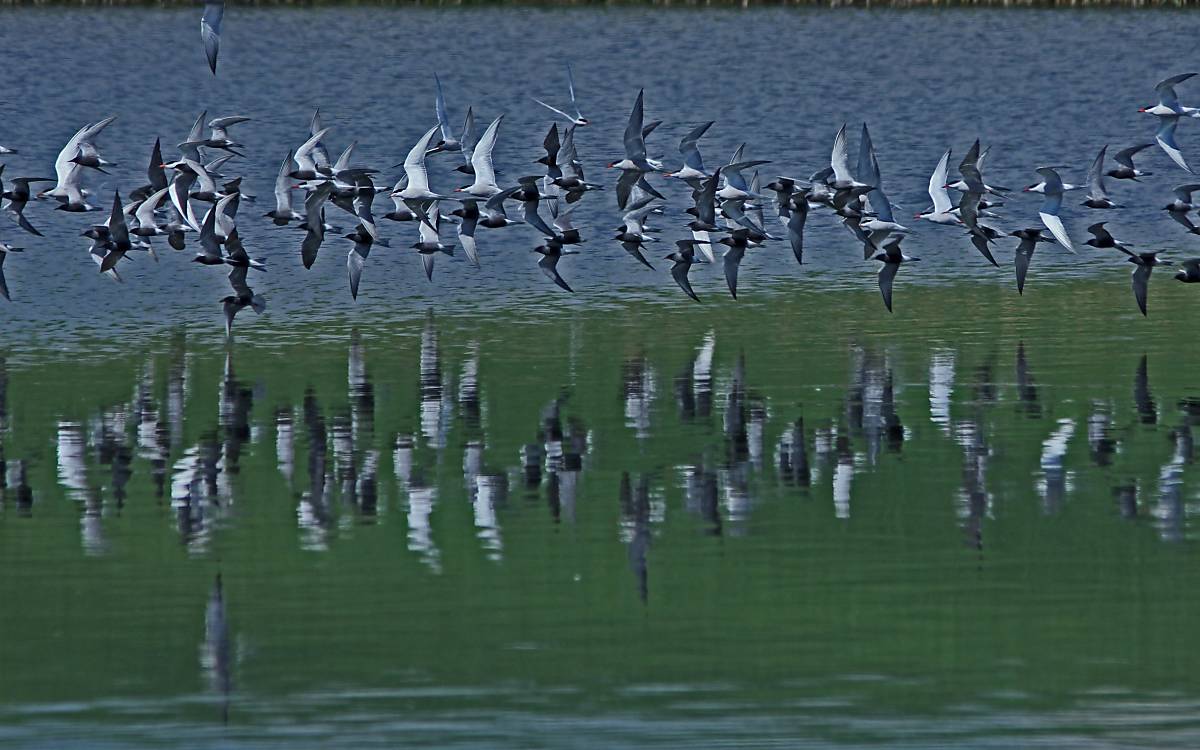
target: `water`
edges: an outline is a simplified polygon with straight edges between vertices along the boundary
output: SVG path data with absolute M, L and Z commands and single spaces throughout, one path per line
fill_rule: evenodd
M 589 196 L 580 211 L 587 252 L 562 263 L 579 294 L 564 296 L 536 271 L 523 227 L 481 236 L 482 270 L 448 258 L 429 285 L 404 247 L 411 227 L 387 227 L 396 249 L 373 251 L 359 302 L 348 299 L 341 242 L 330 238 L 311 272 L 300 268 L 297 235 L 258 222 L 281 154 L 302 140 L 314 105 L 336 129 L 333 150 L 357 137 L 362 161 L 390 167 L 432 121 L 431 72 L 445 80 L 453 119 L 475 103 L 480 121 L 507 112 L 496 160 L 510 177 L 528 171 L 547 122 L 523 97 L 565 98 L 551 43 L 570 47 L 585 113 L 597 122 L 578 138 L 593 175 L 613 156 L 634 90 L 646 86 L 648 117 L 668 120 L 650 141 L 665 155 L 694 122 L 718 119 L 703 149 L 716 165 L 743 139 L 780 174 L 811 173 L 841 122 L 869 119 L 891 199 L 919 211 L 928 174 L 947 145 L 961 153 L 977 134 L 994 147 L 989 179 L 1019 188 L 1037 163 L 1069 163 L 1078 182 L 1099 145 L 1136 143 L 1153 127 L 1137 112 L 1155 82 L 1186 60 L 1194 17 L 1184 13 L 547 10 L 229 9 L 219 79 L 209 78 L 190 10 L 3 10 L 4 47 L 16 60 L 45 60 L 45 40 L 78 31 L 67 60 L 12 77 L 0 110 L 0 142 L 22 149 L 5 174 L 43 172 L 79 124 L 120 113 L 101 143 L 120 168 L 89 183 L 101 196 L 136 185 L 154 136 L 178 140 L 198 111 L 247 113 L 248 183 L 264 199 L 243 207 L 242 236 L 272 267 L 254 285 L 271 300 L 264 316 L 239 315 L 236 341 L 225 344 L 218 305 L 224 278 L 169 251 L 128 263 L 123 286 L 98 277 L 78 235 L 87 220 L 31 205 L 28 216 L 48 235 L 5 264 L 15 301 L 7 307 L 0 384 L 4 489 L 0 518 L 0 745 L 18 747 L 1086 747 L 1195 747 L 1200 741 L 1198 666 L 1191 646 L 1198 609 L 1193 424 L 1200 416 L 1195 290 L 1156 273 L 1146 320 L 1130 300 L 1127 265 L 1107 255 L 1040 250 L 1024 297 L 1015 296 L 1010 268 L 992 272 L 953 230 L 923 228 L 905 245 L 925 260 L 902 271 L 891 317 L 847 234 L 821 214 L 810 219 L 810 265 L 798 270 L 783 247 L 748 255 L 736 304 L 713 268 L 695 270 L 700 306 L 603 239 L 617 220 L 610 192 Z M 1191 240 L 1158 210 L 1180 176 L 1157 150 L 1143 164 L 1159 173 L 1142 185 L 1113 187 L 1115 198 L 1142 207 L 1106 214 L 1121 237 L 1186 258 Z M 1037 201 L 1013 198 L 1006 228 L 1036 223 Z M 1067 223 L 1076 236 L 1095 217 L 1072 207 Z M 665 227 L 686 199 L 675 190 Z M 434 185 L 453 184 L 440 163 Z

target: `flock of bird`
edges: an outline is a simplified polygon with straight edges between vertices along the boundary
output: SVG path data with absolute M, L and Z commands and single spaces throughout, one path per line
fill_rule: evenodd
M 326 220 L 330 205 L 352 217 L 347 265 L 350 293 L 355 299 L 373 246 L 389 246 L 378 219 L 416 224 L 417 240 L 412 244 L 431 282 L 438 254 L 453 255 L 455 245 L 442 242 L 449 223 L 470 263 L 479 266 L 478 232 L 525 224 L 540 235 L 538 267 L 561 290 L 574 291 L 558 267 L 584 240 L 571 217 L 586 194 L 607 188 L 587 178 L 575 144 L 576 130 L 590 124 L 579 107 L 572 70 L 567 66 L 569 109 L 533 100 L 556 116 L 543 141 L 540 174 L 520 177 L 512 185 L 502 184 L 492 158 L 504 117 L 496 117 L 476 140 L 473 110 L 468 108 L 462 130 L 452 128 L 440 79 L 436 75 L 435 124 L 416 141 L 403 161 L 403 176 L 393 185 L 378 182 L 379 170 L 353 163 L 355 143 L 331 160 L 319 110 L 313 115 L 306 140 L 282 159 L 274 186 L 275 208 L 264 215 L 275 225 L 301 228 L 300 255 L 305 268 L 311 268 L 328 233 L 344 231 Z M 675 170 L 648 156 L 647 139 L 662 122 L 644 120 L 644 92 L 639 90 L 624 131 L 623 156 L 607 165 L 618 172 L 614 198 L 623 218 L 614 238 L 636 262 L 654 268 L 644 253 L 655 237 L 665 197 L 649 178 L 660 176 L 687 185 L 692 195 L 686 236 L 666 255 L 674 281 L 689 298 L 699 301 L 688 277 L 695 264 L 720 262 L 730 294 L 737 298 L 738 271 L 745 254 L 784 238 L 798 263 L 803 263 L 805 225 L 811 211 L 828 209 L 862 247 L 864 260 L 879 261 L 878 283 L 886 309 L 892 310 L 894 280 L 901 265 L 920 260 L 905 254 L 900 246 L 910 229 L 898 222 L 884 190 L 879 165 L 867 126 L 863 124 L 855 169 L 851 169 L 846 125 L 834 137 L 829 164 L 805 179 L 778 175 L 763 186 L 759 168 L 771 162 L 746 157 L 740 145 L 727 163 L 709 170 L 698 145 L 714 122 L 704 122 L 687 133 L 678 144 L 682 164 Z M 266 271 L 265 263 L 251 257 L 238 235 L 237 218 L 242 200 L 254 200 L 231 170 L 242 146 L 231 138 L 231 129 L 251 119 L 243 116 L 208 117 L 202 112 L 170 161 L 165 159 L 156 139 L 147 168 L 148 183 L 122 195 L 115 191 L 107 219 L 83 231 L 100 272 L 120 282 L 119 264 L 133 251 L 155 252 L 152 242 L 159 237 L 180 252 L 193 234 L 197 264 L 226 267 L 232 293 L 221 300 L 228 336 L 240 310 L 264 311 L 267 301 L 249 286 L 249 271 Z M 991 224 L 1010 189 L 988 184 L 983 173 L 988 151 L 976 140 L 950 176 L 951 150 L 944 152 L 927 185 L 932 205 L 914 219 L 964 229 L 972 246 L 992 265 L 999 266 L 992 248 L 1005 235 L 1018 238 L 1014 259 L 1018 293 L 1022 293 L 1037 244 L 1056 242 L 1072 254 L 1076 249 L 1059 216 L 1067 192 L 1086 187 L 1085 207 L 1095 210 L 1119 209 L 1106 192 L 1105 178 L 1136 181 L 1150 173 L 1137 168 L 1133 159 L 1153 143 L 1138 144 L 1114 154 L 1115 167 L 1106 170 L 1107 146 L 1099 150 L 1083 187 L 1063 182 L 1056 165 L 1036 168 L 1040 181 L 1023 190 L 1044 196 L 1039 213 L 1042 225 L 1005 232 Z M 57 154 L 54 177 L 8 177 L 0 162 L 0 187 L 8 216 L 25 232 L 41 236 L 25 212 L 35 198 L 57 201 L 56 210 L 75 213 L 102 210 L 89 202 L 84 176 L 113 164 L 102 156 L 96 141 L 115 116 L 81 127 Z M 1181 169 L 1192 174 L 1174 138 L 1180 118 L 1200 118 L 1200 108 L 1181 106 L 1174 87 L 1198 74 L 1185 72 L 1156 84 L 1158 103 L 1138 110 L 1158 118 L 1155 142 Z M 1154 251 L 1134 251 L 1099 222 L 1090 225 L 1087 246 L 1120 252 L 1133 265 L 1132 286 L 1137 306 L 1145 316 L 1150 274 L 1157 265 L 1170 265 Z M 432 188 L 426 159 L 446 154 L 470 183 L 445 193 Z M 208 63 L 216 75 L 223 2 L 206 2 L 201 28 Z M 1200 234 L 1190 217 L 1198 182 L 1177 186 L 1166 212 L 1190 233 Z M 1200 258 L 1185 260 L 1175 279 L 1200 283 Z M 21 248 L 0 241 L 0 295 L 10 297 L 3 273 L 4 258 Z M 380 194 L 389 196 L 394 208 L 376 219 L 373 205 Z M 765 207 L 773 206 L 781 238 L 770 233 Z M 53 182 L 52 187 L 35 194 L 32 185 Z M 302 192 L 302 209 L 292 194 Z M 0 146 L 0 155 L 17 151 Z

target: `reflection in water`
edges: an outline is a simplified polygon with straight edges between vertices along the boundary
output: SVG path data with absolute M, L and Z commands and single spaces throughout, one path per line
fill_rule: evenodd
M 228 724 L 230 699 L 232 691 L 232 653 L 221 573 L 217 573 L 206 604 L 204 626 L 204 638 L 200 648 L 199 662 L 210 692 L 217 696 L 220 702 L 222 722 Z
M 620 539 L 627 545 L 629 565 L 635 577 L 639 599 L 645 604 L 648 599 L 648 553 L 650 545 L 650 518 L 651 514 L 649 480 L 645 475 L 639 476 L 636 481 L 632 480 L 628 472 L 623 472 L 621 476 L 619 494 L 621 521 Z
M 467 339 L 453 359 L 441 349 L 439 329 L 431 317 L 419 328 L 418 390 L 401 410 L 416 415 L 408 430 L 395 431 L 393 414 L 382 430 L 368 347 L 359 332 L 348 335 L 344 392 L 314 379 L 298 403 L 279 403 L 261 382 L 252 386 L 240 376 L 232 351 L 221 352 L 215 419 L 203 400 L 191 401 L 194 355 L 181 337 L 173 337 L 167 350 L 138 364 L 128 402 L 100 404 L 90 415 L 58 415 L 54 427 L 57 483 L 79 510 L 80 545 L 88 555 L 112 551 L 107 526 L 119 519 L 140 471 L 157 497 L 169 494 L 176 533 L 191 555 L 208 554 L 220 529 L 233 524 L 241 486 L 270 479 L 239 476 L 255 459 L 262 435 L 275 428 L 266 456 L 272 475 L 293 497 L 299 547 L 317 552 L 353 535 L 356 524 L 386 521 L 393 486 L 407 548 L 428 570 L 441 571 L 444 556 L 436 527 L 442 496 L 463 497 L 479 551 L 497 564 L 509 555 L 508 503 L 513 488 L 544 506 L 555 523 L 578 524 L 584 473 L 595 438 L 571 393 L 596 394 L 588 373 L 539 407 L 524 405 L 529 427 L 488 424 L 487 370 L 479 340 Z M 1190 510 L 1186 482 L 1193 455 L 1192 423 L 1200 417 L 1200 400 L 1181 399 L 1170 458 L 1138 471 L 1128 465 L 1137 434 L 1128 429 L 1127 391 L 1054 404 L 1035 381 L 1023 343 L 1016 346 L 1016 389 L 997 387 L 994 350 L 976 360 L 944 345 L 923 357 L 927 381 L 914 398 L 900 387 L 904 352 L 867 343 L 849 346 L 844 391 L 830 398 L 819 389 L 801 411 L 794 396 L 781 402 L 759 386 L 742 351 L 717 360 L 715 334 L 710 331 L 699 340 L 673 385 L 676 414 L 655 411 L 658 366 L 646 351 L 620 364 L 622 438 L 612 438 L 601 411 L 594 416 L 607 439 L 606 460 L 618 460 L 631 437 L 643 455 L 658 455 L 647 439 L 689 429 L 687 440 L 663 442 L 687 511 L 709 535 L 747 535 L 764 491 L 831 498 L 835 518 L 851 519 L 863 477 L 922 469 L 935 445 L 953 445 L 959 466 L 952 506 L 967 546 L 980 551 L 997 502 L 990 464 L 1015 433 L 1041 442 L 1033 486 L 1045 514 L 1059 513 L 1075 482 L 1066 460 L 1077 430 L 1086 430 L 1089 464 L 1104 472 L 1121 516 L 1151 515 L 1164 541 L 1186 540 Z M 653 493 L 650 475 L 630 471 L 622 486 L 622 538 L 642 579 L 651 525 L 665 514 L 666 498 Z M 30 512 L 37 489 L 30 460 L 12 457 L 8 364 L 0 359 L 0 460 L 4 468 L 5 506 Z M 1146 356 L 1136 366 L 1131 399 L 1133 418 L 1151 437 L 1167 418 L 1151 390 Z M 1031 419 L 1059 412 L 1052 426 L 1014 433 L 992 407 L 1007 398 Z M 443 453 L 452 438 L 461 451 L 461 480 L 443 484 Z M 932 430 L 906 427 L 905 415 L 923 412 L 925 398 Z M 508 461 L 491 458 L 493 445 L 516 446 Z M 389 378 L 388 393 L 404 393 L 390 384 L 406 379 L 401 372 Z M 273 404 L 266 414 L 256 414 L 256 402 Z M 461 516 L 448 505 L 444 523 Z

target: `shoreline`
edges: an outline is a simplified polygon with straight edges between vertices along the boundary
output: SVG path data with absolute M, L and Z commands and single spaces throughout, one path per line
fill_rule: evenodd
M 1187 9 L 1200 7 L 1200 0 L 499 0 L 353 0 L 236 0 L 230 7 L 402 7 L 429 8 L 509 6 L 531 8 L 630 8 L 638 7 L 707 8 L 811 8 L 896 9 L 1011 8 L 1052 9 L 1126 9 L 1159 8 Z M 181 8 L 202 6 L 201 0 L 0 0 L 0 8 L 93 8 L 104 7 Z

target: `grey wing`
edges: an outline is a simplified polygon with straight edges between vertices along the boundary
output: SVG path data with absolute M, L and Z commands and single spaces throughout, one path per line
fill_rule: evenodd
M 1173 87 L 1178 84 L 1183 82 L 1198 74 L 1196 72 L 1179 74 L 1160 81 L 1155 87 L 1156 92 L 1159 96 L 1161 103 L 1169 106 L 1176 105 L 1178 101 Z
M 1194 232 L 1197 227 L 1193 224 L 1185 213 L 1170 211 L 1169 214 L 1174 220 L 1186 228 L 1190 232 Z
M 356 300 L 366 257 L 360 253 L 358 244 L 356 243 L 355 247 L 348 252 L 347 261 L 347 265 L 350 288 L 352 298 Z
M 224 0 L 209 0 L 205 2 L 205 6 L 201 21 L 201 33 L 207 59 L 213 74 L 216 74 L 217 63 L 224 6 Z
M 723 254 L 723 267 L 724 273 L 731 296 L 736 300 L 737 294 L 738 274 L 741 261 L 744 255 L 744 248 L 736 247 L 731 247 Z
M 573 290 L 562 277 L 557 270 L 557 264 L 560 256 L 555 255 L 544 255 L 538 262 L 539 267 L 545 275 L 553 281 L 558 286 L 568 292 L 573 292 Z
M 1110 241 L 1114 239 L 1110 232 L 1109 233 L 1105 227 L 1106 222 L 1099 222 L 1088 227 L 1087 231 L 1093 235 L 1098 240 L 1103 241 L 1108 240 Z
M 7 300 L 11 300 L 9 291 L 3 269 L 3 264 L 6 257 L 6 253 L 0 252 L 0 296 L 3 296 Z
M 248 268 L 244 266 L 236 266 L 231 268 L 228 275 L 228 280 L 235 295 L 240 299 L 245 299 L 253 296 L 253 292 L 246 282 L 247 276 Z
M 1178 145 L 1175 140 L 1175 131 L 1178 121 L 1178 116 L 1160 117 L 1159 127 L 1156 132 L 1156 141 L 1165 153 L 1181 168 L 1188 172 L 1192 171 L 1186 162 Z
M 1114 155 L 1114 161 L 1121 165 L 1131 169 L 1134 169 L 1133 157 L 1143 150 L 1152 146 L 1154 144 L 1146 143 L 1121 150 Z
M 544 221 L 537 212 L 538 200 L 529 201 L 523 202 L 521 208 L 521 214 L 524 221 L 546 237 L 554 237 L 555 233 Z
M 1090 197 L 1101 200 L 1108 197 L 1103 184 L 1103 165 L 1106 153 L 1107 145 L 1104 145 L 1100 150 L 1093 162 L 1087 176 Z
M 306 233 L 301 248 L 302 262 L 306 269 L 311 268 L 315 261 L 324 237 L 322 231 L 315 231 L 310 228 Z
M 691 265 L 687 263 L 683 263 L 675 262 L 671 268 L 671 275 L 680 288 L 692 299 L 699 302 L 700 300 L 692 288 L 688 275 Z
M 970 230 L 974 230 L 978 227 L 979 205 L 982 196 L 980 193 L 968 192 L 963 195 L 959 205 L 960 218 L 963 224 Z
M 443 140 L 448 141 L 452 140 L 453 136 L 440 80 L 435 72 L 436 96 L 435 107 L 437 119 Z
M 569 96 L 572 108 L 575 110 L 576 119 L 582 119 L 582 114 L 577 102 L 575 87 L 571 65 L 568 62 L 566 65 L 568 82 Z
M 803 238 L 808 209 L 806 201 L 802 199 L 797 205 L 798 207 L 792 213 L 787 224 L 787 234 L 794 255 L 798 264 L 803 264 Z
M 704 172 L 703 161 L 697 145 L 699 140 L 715 123 L 715 121 L 709 121 L 693 129 L 681 139 L 679 149 L 683 157 L 685 165 L 699 171 Z
M 618 181 L 616 190 L 617 200 L 619 208 L 623 209 L 627 206 L 633 186 L 639 181 L 641 175 L 634 171 L 623 171 Z
M 1148 284 L 1152 268 L 1147 265 L 1139 264 L 1135 268 L 1132 274 L 1132 289 L 1138 306 L 1143 316 L 1147 315 L 1147 306 Z
M 275 182 L 274 193 L 277 205 L 277 211 L 284 212 L 291 210 L 291 201 L 290 180 L 289 175 L 292 158 L 292 151 L 289 150 L 282 163 Z
M 993 265 L 998 267 L 999 265 L 991 252 L 986 236 L 982 234 L 971 232 L 971 241 L 974 247 L 979 251 L 981 255 Z
M 646 156 L 646 147 L 642 132 L 644 116 L 644 91 L 640 89 L 628 121 L 623 138 L 626 157 L 635 160 L 644 160 Z
M 1023 289 L 1028 271 L 1036 245 L 1035 241 L 1027 240 L 1022 240 L 1017 249 L 1014 256 L 1014 263 L 1018 290 L 1019 294 L 1023 294 Z
M 883 263 L 878 273 L 878 283 L 886 309 L 892 313 L 892 305 L 893 283 L 899 268 L 899 263 Z

